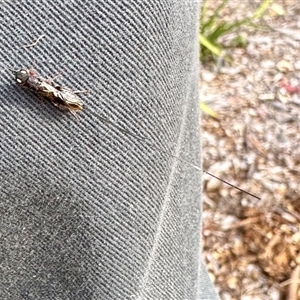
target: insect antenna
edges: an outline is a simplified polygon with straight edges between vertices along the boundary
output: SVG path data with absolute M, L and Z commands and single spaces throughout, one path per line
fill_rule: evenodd
M 202 169 L 196 165 L 195 165 L 191 162 L 180 158 L 174 155 L 167 152 L 167 151 L 163 150 L 149 142 L 146 137 L 142 137 L 132 133 L 128 130 L 122 128 L 106 118 L 99 115 L 98 114 L 99 119 L 108 124 L 114 127 L 120 131 L 135 138 L 136 139 L 142 142 L 151 148 L 161 152 L 165 153 L 182 162 L 192 167 L 209 175 L 214 178 L 215 178 L 228 185 L 259 200 L 261 200 L 261 198 L 232 184 L 218 177 L 207 171 Z

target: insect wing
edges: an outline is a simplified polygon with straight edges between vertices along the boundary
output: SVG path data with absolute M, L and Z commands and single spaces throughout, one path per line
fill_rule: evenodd
M 54 87 L 50 84 L 44 81 L 40 81 L 39 85 L 37 85 L 36 90 L 37 93 L 41 96 L 53 101 L 53 99 L 57 96 L 55 95 L 56 91 L 55 87 Z
M 71 111 L 75 111 L 82 110 L 83 108 L 83 104 L 79 97 L 74 93 L 71 89 L 59 86 L 55 87 L 56 90 L 55 95 L 63 102 L 63 106 Z

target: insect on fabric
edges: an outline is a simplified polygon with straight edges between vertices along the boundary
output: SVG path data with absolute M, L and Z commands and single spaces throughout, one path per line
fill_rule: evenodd
M 76 116 L 76 112 L 83 110 L 83 104 L 77 94 L 87 92 L 86 90 L 82 91 L 74 91 L 70 88 L 64 87 L 54 83 L 53 79 L 46 79 L 42 77 L 32 68 L 27 69 L 22 67 L 21 69 L 16 71 L 12 70 L 15 74 L 15 80 L 19 85 L 27 88 L 34 92 L 40 96 L 46 98 L 51 101 L 53 105 L 58 107 L 61 109 L 66 110 L 70 112 Z
M 62 109 L 66 110 L 70 112 L 76 117 L 76 112 L 83 110 L 83 103 L 76 94 L 81 93 L 87 92 L 86 90 L 80 91 L 74 91 L 66 87 L 63 87 L 54 83 L 53 79 L 46 79 L 37 74 L 33 68 L 21 68 L 19 71 L 12 70 L 15 74 L 15 80 L 19 85 L 27 88 L 33 91 L 40 96 L 46 98 L 52 102 L 56 106 Z M 144 138 L 136 135 L 126 130 L 121 128 L 112 122 L 105 118 L 98 115 L 98 118 L 102 120 L 103 122 L 115 127 L 122 132 L 129 135 L 133 137 L 152 148 L 156 149 L 157 151 L 166 152 L 150 143 Z M 170 155 L 173 157 L 200 171 L 204 172 L 230 186 L 255 198 L 260 199 L 260 198 L 253 194 L 242 189 L 204 170 L 190 162 L 182 159 L 174 155 Z

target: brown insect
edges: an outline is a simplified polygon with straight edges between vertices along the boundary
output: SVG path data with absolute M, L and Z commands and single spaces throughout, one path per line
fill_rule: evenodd
M 37 74 L 33 68 L 25 69 L 27 68 L 21 68 L 19 71 L 12 70 L 15 74 L 15 79 L 18 84 L 22 86 L 26 87 L 35 92 L 39 95 L 48 99 L 56 106 L 62 109 L 70 111 L 76 118 L 76 111 L 79 111 L 83 109 L 83 104 L 77 95 L 79 93 L 87 92 L 86 90 L 80 91 L 74 91 L 68 88 L 55 84 L 53 81 L 55 77 L 51 79 L 45 79 Z M 195 165 L 191 162 L 184 160 L 176 156 L 171 154 L 171 156 L 182 162 L 217 179 L 232 187 L 237 189 L 255 198 L 260 199 L 260 198 L 253 194 L 244 190 L 206 171 Z M 104 122 L 117 128 L 124 133 L 134 137 L 138 140 L 144 143 L 150 147 L 162 152 L 168 153 L 163 150 L 148 142 L 146 138 L 140 137 L 128 131 L 121 128 L 109 120 L 105 118 L 98 115 L 98 118 Z
M 27 88 L 33 91 L 40 96 L 46 98 L 52 102 L 56 106 L 62 109 L 67 110 L 76 116 L 76 112 L 83 110 L 83 104 L 77 95 L 79 93 L 87 92 L 86 90 L 82 91 L 74 91 L 66 87 L 63 87 L 59 85 L 54 83 L 54 78 L 50 79 L 46 79 L 37 74 L 35 70 L 32 68 L 27 69 L 22 67 L 19 71 L 12 70 L 15 74 L 15 79 L 18 84 Z

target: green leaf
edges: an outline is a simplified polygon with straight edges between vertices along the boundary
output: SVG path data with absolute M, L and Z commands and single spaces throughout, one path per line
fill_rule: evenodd
M 213 110 L 206 104 L 202 102 L 201 101 L 199 106 L 202 111 L 206 114 L 214 118 L 218 119 L 218 117 L 217 113 Z
M 221 56 L 221 49 L 217 46 L 210 42 L 212 41 L 209 40 L 201 34 L 199 36 L 199 40 L 202 46 L 206 47 L 209 50 L 214 54 L 218 56 Z

